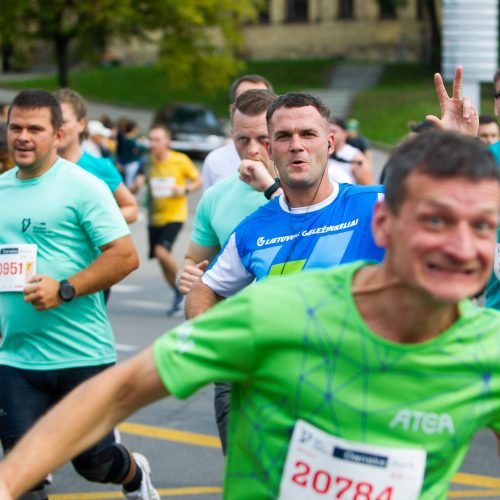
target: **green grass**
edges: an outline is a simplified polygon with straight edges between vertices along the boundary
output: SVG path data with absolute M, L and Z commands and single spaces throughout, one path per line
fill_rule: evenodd
M 439 105 L 436 96 L 433 77 L 435 71 L 429 66 L 418 64 L 388 64 L 385 69 L 384 75 L 380 83 L 375 87 L 359 94 L 355 99 L 351 111 L 351 116 L 356 117 L 360 122 L 362 133 L 372 141 L 389 145 L 393 145 L 400 141 L 409 131 L 408 122 L 424 120 L 427 114 L 440 115 Z M 492 114 L 491 84 L 482 85 L 481 110 L 482 114 Z M 448 92 L 451 96 L 451 83 L 446 83 Z
M 115 67 L 104 69 L 88 69 L 84 71 L 74 72 L 70 75 L 71 87 L 79 92 L 87 98 L 107 102 L 154 109 L 164 104 L 174 101 L 200 102 L 211 106 L 221 116 L 227 115 L 229 97 L 227 90 L 222 90 L 212 95 L 202 92 L 199 88 L 193 87 L 182 89 L 170 89 L 166 78 L 161 70 L 153 66 L 142 67 Z M 335 59 L 321 59 L 278 61 L 262 61 L 248 62 L 245 72 L 265 75 L 273 84 L 278 93 L 301 88 L 322 88 L 326 87 Z M 35 87 L 53 91 L 57 89 L 55 77 L 11 82 L 5 82 L 5 86 L 20 89 L 30 87 Z
M 375 87 L 359 94 L 354 100 L 351 115 L 360 121 L 362 133 L 374 142 L 393 145 L 408 133 L 408 122 L 423 120 L 427 114 L 439 114 L 439 108 L 434 88 L 432 67 L 421 64 L 387 64 L 381 82 Z M 228 97 L 226 89 L 210 96 L 195 87 L 184 89 L 170 89 L 162 71 L 152 66 L 139 67 L 114 67 L 106 69 L 89 69 L 71 74 L 71 86 L 87 98 L 107 102 L 154 109 L 171 101 L 192 101 L 205 103 L 213 108 L 219 116 L 227 116 Z M 254 61 L 248 62 L 245 72 L 265 75 L 272 83 L 279 94 L 291 90 L 326 87 L 337 59 Z M 51 91 L 57 88 L 55 78 L 38 79 L 4 83 L 10 87 L 16 88 L 37 87 Z M 492 114 L 491 84 L 484 84 L 482 88 L 482 113 Z M 447 84 L 448 91 L 451 92 L 451 85 Z

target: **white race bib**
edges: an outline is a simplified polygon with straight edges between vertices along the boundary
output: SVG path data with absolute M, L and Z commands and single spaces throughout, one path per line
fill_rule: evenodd
M 150 179 L 150 183 L 152 195 L 154 198 L 171 197 L 172 195 L 172 188 L 175 184 L 175 178 L 171 177 L 159 178 L 161 177 L 155 177 Z
M 36 274 L 36 262 L 37 244 L 21 244 L 17 245 L 11 244 L 0 245 L 0 292 L 23 292 L 25 284 L 30 278 Z
M 394 448 L 371 445 L 344 440 L 331 435 L 302 420 L 297 420 L 290 443 L 280 488 L 279 500 L 312 500 L 320 499 L 363 500 L 409 500 L 418 499 L 422 486 L 426 461 L 426 450 Z

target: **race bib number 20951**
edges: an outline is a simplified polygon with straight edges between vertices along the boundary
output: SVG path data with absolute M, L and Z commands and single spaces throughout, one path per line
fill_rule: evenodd
M 280 488 L 280 500 L 314 500 L 322 498 L 346 500 L 414 500 L 419 498 L 425 470 L 426 451 L 418 449 L 391 448 L 347 441 L 326 433 L 305 421 L 299 420 L 296 424 L 290 443 Z
M 11 244 L 0 245 L 0 292 L 23 292 L 25 284 L 30 278 L 36 274 L 36 261 L 37 245 L 33 244 L 21 244 L 17 245 Z

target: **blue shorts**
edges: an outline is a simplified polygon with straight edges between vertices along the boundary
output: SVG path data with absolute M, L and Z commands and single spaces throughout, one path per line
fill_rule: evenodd
M 0 439 L 5 452 L 12 447 L 14 443 L 20 439 L 47 410 L 78 385 L 112 365 L 106 364 L 97 366 L 72 368 L 55 370 L 26 370 L 0 365 Z M 97 454 L 114 442 L 114 435 L 110 433 L 92 448 L 84 452 L 92 455 Z M 79 410 L 75 407 L 75 419 Z

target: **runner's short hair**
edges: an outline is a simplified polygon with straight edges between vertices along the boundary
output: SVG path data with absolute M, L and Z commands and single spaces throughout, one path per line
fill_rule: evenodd
M 150 131 L 156 129 L 160 129 L 164 130 L 168 137 L 170 138 L 172 137 L 172 133 L 170 128 L 167 124 L 160 122 L 156 122 L 158 123 L 154 123 L 150 128 Z
M 385 167 L 386 174 L 384 181 L 386 202 L 389 208 L 394 214 L 398 213 L 407 195 L 407 178 L 412 172 L 416 172 L 437 178 L 464 178 L 473 182 L 491 179 L 500 182 L 500 170 L 493 155 L 487 150 L 481 142 L 474 138 L 442 130 L 432 130 L 404 141 L 393 151 Z
M 488 115 L 479 115 L 479 125 L 484 125 L 492 123 L 494 123 L 498 125 L 497 119 L 495 117 Z
M 253 89 L 245 92 L 238 97 L 234 103 L 233 114 L 237 110 L 243 114 L 249 116 L 256 116 L 266 112 L 269 106 L 275 99 L 277 97 L 275 93 L 271 91 L 262 89 Z
M 230 97 L 230 102 L 233 103 L 236 101 L 236 95 L 238 87 L 241 83 L 246 81 L 257 84 L 264 84 L 269 91 L 273 92 L 274 90 L 271 83 L 264 77 L 260 75 L 256 74 L 248 74 L 240 77 L 233 81 L 230 87 L 229 93 Z
M 266 117 L 268 128 L 270 130 L 270 123 L 275 112 L 282 107 L 289 108 L 296 108 L 309 106 L 313 106 L 328 123 L 330 119 L 330 109 L 325 105 L 321 99 L 308 93 L 298 92 L 289 92 L 276 98 L 268 108 Z
M 51 93 L 40 89 L 27 89 L 29 90 L 24 90 L 17 94 L 10 105 L 8 113 L 8 121 L 10 121 L 10 116 L 13 108 L 30 109 L 49 108 L 51 115 L 51 123 L 54 130 L 55 131 L 61 128 L 63 121 L 61 108 L 58 101 L 56 99 Z
M 72 108 L 78 120 L 86 118 L 87 114 L 87 107 L 85 102 L 82 96 L 77 92 L 69 88 L 63 88 L 53 93 L 54 97 L 56 98 L 59 103 L 65 103 L 69 104 Z

